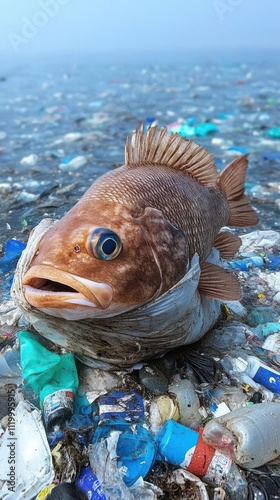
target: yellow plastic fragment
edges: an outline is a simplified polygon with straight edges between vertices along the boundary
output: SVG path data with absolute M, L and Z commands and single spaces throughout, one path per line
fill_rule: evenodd
M 51 492 L 52 490 L 55 486 L 55 484 L 50 484 L 42 489 L 36 497 L 36 500 L 46 500 L 48 496 Z

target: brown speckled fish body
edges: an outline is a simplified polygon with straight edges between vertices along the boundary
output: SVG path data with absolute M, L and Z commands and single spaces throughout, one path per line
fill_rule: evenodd
M 201 265 L 200 293 L 216 298 L 237 299 L 240 295 L 238 282 L 231 275 L 225 280 L 224 270 L 211 264 L 204 264 L 216 240 L 216 245 L 223 256 L 233 255 L 240 244 L 237 238 L 227 233 L 217 238 L 220 228 L 225 225 L 241 226 L 256 224 L 257 218 L 244 194 L 244 182 L 247 165 L 247 157 L 239 157 L 219 176 L 212 156 L 203 148 L 195 143 L 167 133 L 165 129 L 160 130 L 150 129 L 145 135 L 143 130 L 137 132 L 126 146 L 126 165 L 99 178 L 72 209 L 49 229 L 42 238 L 30 267 L 23 280 L 26 299 L 34 307 L 48 314 L 73 320 L 91 317 L 111 317 L 154 300 L 168 290 L 184 276 L 195 253 L 199 254 Z M 115 233 L 119 247 L 119 253 L 101 257 L 94 246 L 100 246 L 99 233 L 105 234 L 105 239 L 112 241 L 106 234 L 107 229 Z

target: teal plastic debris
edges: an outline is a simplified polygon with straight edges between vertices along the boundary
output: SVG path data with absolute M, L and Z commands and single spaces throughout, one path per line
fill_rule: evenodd
M 191 126 L 190 123 L 194 123 L 193 119 L 183 123 L 176 122 L 168 126 L 167 127 L 170 132 L 177 133 L 183 137 L 201 136 L 205 136 L 210 133 L 218 132 L 219 130 L 216 124 L 208 122 L 199 124 L 196 126 Z
M 73 353 L 68 353 L 61 355 L 52 352 L 47 349 L 39 342 L 34 334 L 26 330 L 23 330 L 18 333 L 20 345 L 20 360 L 23 377 L 28 385 L 38 394 L 44 417 L 45 423 L 47 428 L 70 419 L 73 413 L 74 403 L 74 395 L 79 385 L 79 381 Z
M 280 332 L 280 323 L 278 322 L 269 322 L 259 325 L 255 328 L 255 332 L 258 336 L 262 336 L 265 338 L 272 334 L 276 334 Z
M 277 320 L 277 315 L 273 308 L 269 306 L 263 306 L 261 307 L 257 307 L 251 310 L 247 320 L 249 326 L 255 327 L 261 324 L 264 324 L 273 322 Z
M 210 133 L 216 132 L 220 131 L 219 130 L 216 124 L 212 123 L 203 123 L 195 127 L 195 135 L 202 136 L 204 136 Z
M 250 151 L 248 149 L 241 147 L 237 146 L 233 146 L 226 149 L 229 151 L 232 151 L 237 152 L 241 154 L 248 154 Z
M 273 127 L 268 130 L 268 136 L 276 139 L 280 139 L 280 127 Z

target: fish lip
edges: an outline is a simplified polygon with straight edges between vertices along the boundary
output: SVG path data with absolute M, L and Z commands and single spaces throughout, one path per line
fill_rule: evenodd
M 111 303 L 113 294 L 111 286 L 106 283 L 95 282 L 87 279 L 52 267 L 48 265 L 35 265 L 30 268 L 24 276 L 22 282 L 24 289 L 25 297 L 28 302 L 35 307 L 67 307 L 72 308 L 77 306 L 94 307 L 101 309 L 107 309 Z M 58 285 L 63 285 L 71 290 L 60 291 L 44 289 L 43 287 L 48 281 Z

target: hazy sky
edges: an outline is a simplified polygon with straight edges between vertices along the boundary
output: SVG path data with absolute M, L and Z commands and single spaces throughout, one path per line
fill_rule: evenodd
M 280 49 L 280 0 L 0 0 L 0 54 L 13 57 L 38 53 L 69 53 L 114 51 L 183 50 L 191 51 L 198 49 L 209 50 L 214 49 L 253 48 Z

